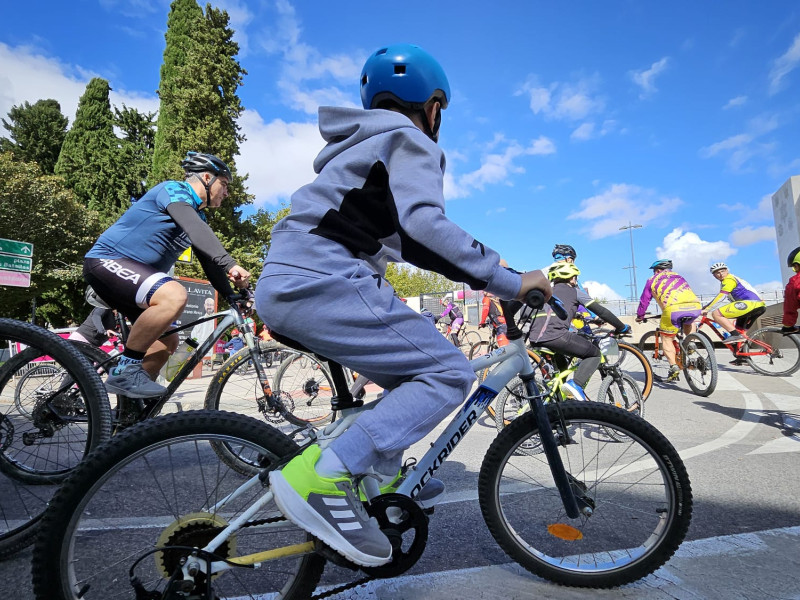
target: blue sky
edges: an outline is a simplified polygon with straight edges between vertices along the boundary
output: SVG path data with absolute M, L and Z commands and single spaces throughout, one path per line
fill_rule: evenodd
M 239 92 L 246 111 L 240 122 L 248 139 L 236 161 L 259 205 L 274 209 L 288 202 L 291 192 L 314 177 L 310 164 L 322 145 L 316 126 L 317 106 L 329 104 L 360 106 L 357 80 L 368 53 L 390 42 L 416 42 L 439 59 L 450 79 L 453 100 L 444 114 L 440 143 L 448 157 L 445 191 L 448 216 L 506 258 L 515 268 L 528 269 L 548 264 L 554 243 L 569 243 L 577 248 L 582 280 L 596 297 L 629 297 L 631 251 L 629 233 L 618 228 L 631 223 L 643 225 L 632 232 L 640 289 L 655 257 L 670 257 L 698 292 L 710 293 L 719 287 L 706 268 L 718 259 L 760 289 L 782 289 L 770 197 L 791 175 L 800 175 L 800 4 L 788 1 L 637 2 L 481 2 L 472 0 L 388 3 L 222 0 L 213 4 L 229 11 L 240 48 L 239 60 L 248 73 Z M 169 4 L 168 0 L 52 0 L 7 3 L 0 39 L 0 117 L 22 102 L 54 97 L 72 122 L 79 98 L 91 76 L 105 77 L 113 88 L 112 102 L 154 112 Z

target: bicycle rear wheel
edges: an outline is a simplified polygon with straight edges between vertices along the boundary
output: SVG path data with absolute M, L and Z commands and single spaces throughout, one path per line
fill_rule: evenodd
M 88 452 L 110 436 L 111 425 L 107 397 L 101 380 L 86 361 L 67 342 L 51 332 L 31 324 L 9 319 L 0 319 L 0 348 L 18 348 L 20 343 L 28 347 L 0 365 L 0 560 L 31 543 L 38 528 L 40 517 L 56 488 L 55 484 L 63 480 Z
M 496 398 L 494 403 L 495 407 L 494 414 L 496 426 L 498 432 L 502 430 L 506 427 L 514 420 L 526 412 L 530 411 L 530 404 L 527 395 L 525 385 L 519 377 L 515 377 L 503 388 Z M 546 389 L 540 381 L 535 380 L 535 384 L 537 388 L 537 393 L 542 394 L 546 393 Z
M 291 412 L 300 425 L 308 425 L 316 427 L 329 423 L 333 416 L 331 402 L 335 392 L 331 375 L 326 365 L 312 355 L 301 353 L 288 356 L 282 361 L 276 372 L 273 389 L 282 396 L 288 395 L 294 407 Z
M 494 538 L 510 557 L 535 574 L 563 585 L 605 588 L 628 584 L 653 572 L 671 557 L 684 539 L 691 520 L 692 498 L 690 482 L 685 468 L 676 450 L 660 432 L 647 422 L 618 409 L 593 402 L 567 402 L 549 405 L 547 409 L 556 439 L 570 441 L 558 448 L 580 505 L 591 508 L 591 516 L 568 519 L 544 454 L 536 451 L 538 436 L 536 420 L 531 413 L 520 416 L 497 436 L 484 458 L 479 477 L 479 500 L 484 518 Z M 622 441 L 612 443 L 607 433 L 612 429 Z M 559 410 L 565 419 L 567 430 L 563 433 L 559 424 Z
M 759 373 L 766 375 L 779 376 L 788 376 L 800 369 L 800 336 L 796 335 L 783 336 L 779 327 L 766 327 L 747 334 L 749 340 L 744 343 L 742 351 L 751 367 Z
M 718 368 L 714 349 L 707 337 L 696 333 L 686 335 L 682 343 L 683 351 L 683 371 L 690 387 L 695 394 L 704 397 L 709 396 L 715 389 L 718 376 Z
M 239 487 L 249 479 L 222 465 L 210 442 L 225 442 L 268 468 L 298 450 L 296 444 L 275 429 L 248 417 L 217 411 L 191 411 L 144 421 L 120 434 L 87 460 L 58 492 L 43 520 L 42 533 L 33 552 L 33 583 L 36 597 L 42 600 L 92 600 L 135 596 L 128 572 L 132 570 L 151 597 L 165 597 L 170 577 L 195 547 L 201 548 L 269 491 L 257 481 L 249 488 Z M 187 591 L 187 598 L 259 598 L 282 592 L 281 598 L 308 598 L 318 583 L 325 561 L 310 546 L 309 553 L 262 561 L 258 569 L 238 568 L 218 573 L 207 580 L 202 572 L 194 577 L 194 588 Z M 311 541 L 312 537 L 284 519 L 271 499 L 247 519 L 242 527 L 216 548 L 215 555 L 227 559 Z M 241 493 L 222 505 L 221 501 L 236 490 Z

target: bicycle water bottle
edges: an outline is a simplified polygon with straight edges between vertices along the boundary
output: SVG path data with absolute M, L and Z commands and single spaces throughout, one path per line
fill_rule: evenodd
M 171 381 L 174 378 L 197 348 L 200 344 L 193 338 L 186 338 L 169 358 L 165 366 L 165 370 L 164 375 L 167 381 Z
M 722 328 L 721 325 L 714 321 L 711 321 L 712 326 L 717 329 L 720 334 L 722 335 L 723 339 L 727 339 L 731 334 Z

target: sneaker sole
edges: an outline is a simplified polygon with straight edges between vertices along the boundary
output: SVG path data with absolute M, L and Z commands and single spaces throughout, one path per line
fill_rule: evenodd
M 352 545 L 329 523 L 316 512 L 294 489 L 286 480 L 280 471 L 272 471 L 269 476 L 269 481 L 276 505 L 287 518 L 305 531 L 318 538 L 334 550 L 352 562 L 362 566 L 375 567 L 383 565 L 391 560 L 391 554 L 385 558 L 377 557 L 363 553 Z

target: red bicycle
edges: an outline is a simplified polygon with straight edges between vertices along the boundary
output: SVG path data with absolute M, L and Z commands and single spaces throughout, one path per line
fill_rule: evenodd
M 725 345 L 731 350 L 736 359 L 745 361 L 757 372 L 765 375 L 778 376 L 788 376 L 800 369 L 800 337 L 796 334 L 783 335 L 779 326 L 770 326 L 760 328 L 748 333 L 746 329 L 735 328 L 744 339 L 735 343 Z M 712 337 L 707 333 L 709 329 L 720 341 L 725 341 L 724 330 L 720 327 L 708 316 L 704 315 L 698 323 L 698 334 L 704 336 L 712 342 Z M 702 326 L 708 326 L 701 331 Z

